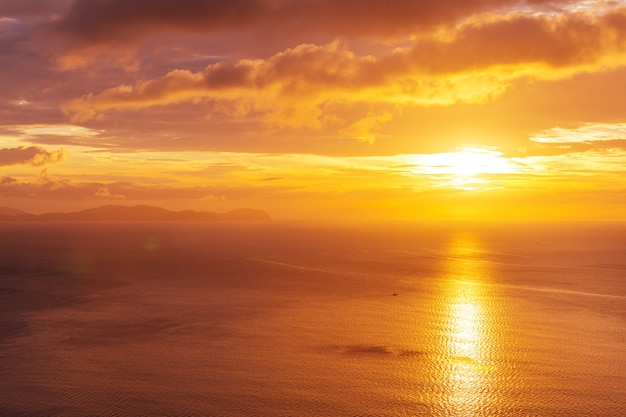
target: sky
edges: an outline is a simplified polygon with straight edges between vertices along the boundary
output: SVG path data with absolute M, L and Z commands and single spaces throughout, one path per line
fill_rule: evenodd
M 375 220 L 626 221 L 626 1 L 545 0 L 0 0 L 0 204 L 32 212 L 71 211 L 111 204 L 125 205 L 150 204 L 173 210 L 225 211 L 245 207 L 265 210 L 276 219 Z

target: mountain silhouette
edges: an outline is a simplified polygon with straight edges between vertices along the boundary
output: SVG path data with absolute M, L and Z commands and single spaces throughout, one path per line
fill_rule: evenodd
M 0 216 L 14 216 L 27 215 L 28 213 L 24 211 L 17 209 L 9 207 L 3 207 L 0 207 Z
M 158 207 L 145 205 L 130 206 L 108 205 L 95 208 L 87 209 L 76 212 L 62 213 L 27 214 L 23 212 L 15 214 L 0 212 L 0 221 L 266 221 L 271 220 L 270 216 L 262 210 L 248 209 L 237 209 L 224 213 L 202 212 L 187 210 L 175 212 Z

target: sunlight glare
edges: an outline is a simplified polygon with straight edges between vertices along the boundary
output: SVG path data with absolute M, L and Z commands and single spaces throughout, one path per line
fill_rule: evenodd
M 514 173 L 516 168 L 509 159 L 505 158 L 502 153 L 491 148 L 469 147 L 461 147 L 456 152 L 416 155 L 412 155 L 411 162 L 415 165 L 411 172 L 415 174 L 423 174 L 437 176 L 442 179 L 441 184 L 460 189 L 471 190 L 483 188 L 491 182 L 484 175 Z

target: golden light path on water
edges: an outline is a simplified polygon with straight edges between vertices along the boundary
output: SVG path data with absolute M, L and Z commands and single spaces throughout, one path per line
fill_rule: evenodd
M 443 407 L 440 414 L 450 416 L 469 416 L 484 415 L 495 405 L 489 381 L 493 370 L 489 362 L 497 343 L 491 330 L 496 312 L 492 303 L 488 302 L 487 286 L 481 285 L 489 280 L 489 264 L 479 261 L 481 250 L 478 242 L 470 233 L 455 236 L 448 249 L 445 267 L 447 275 L 442 282 L 442 297 L 440 307 L 443 313 L 442 322 L 443 327 L 440 350 L 444 357 L 440 364 L 440 377 L 443 384 L 440 401 Z

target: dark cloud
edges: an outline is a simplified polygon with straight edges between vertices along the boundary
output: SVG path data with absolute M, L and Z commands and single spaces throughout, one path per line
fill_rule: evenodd
M 5 17 L 17 19 L 28 19 L 32 18 L 43 19 L 48 19 L 55 14 L 65 12 L 70 4 L 71 0 L 2 0 L 0 3 L 0 17 Z
M 323 43 L 336 39 L 406 40 L 408 36 L 428 30 L 442 24 L 453 24 L 472 14 L 527 4 L 540 5 L 550 5 L 572 3 L 565 0 L 524 1 L 520 0 L 451 0 L 425 1 L 387 0 L 366 1 L 358 0 L 183 0 L 176 1 L 163 0 L 77 0 L 65 15 L 43 28 L 45 35 L 60 40 L 66 53 L 75 56 L 64 63 L 68 66 L 81 65 L 81 60 L 72 62 L 78 54 L 97 54 L 117 49 L 133 48 L 141 41 L 162 33 L 189 33 L 214 35 L 248 31 L 254 35 L 246 41 L 260 44 L 269 42 L 278 43 L 287 39 L 292 43 L 312 42 Z
M 15 178 L 7 176 L 5 176 L 0 179 L 0 185 L 4 185 L 13 184 L 19 182 Z

